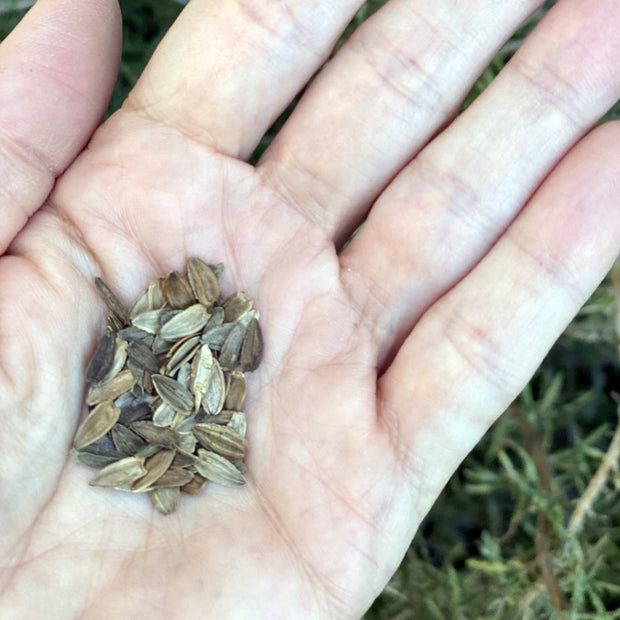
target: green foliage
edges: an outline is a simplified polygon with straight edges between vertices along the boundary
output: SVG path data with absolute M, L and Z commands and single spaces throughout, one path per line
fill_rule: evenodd
M 615 305 L 610 279 L 602 284 L 563 335 L 523 393 L 489 432 L 453 477 L 420 529 L 396 574 L 366 616 L 366 620 L 440 620 L 543 619 L 598 620 L 620 618 L 620 477 L 617 471 L 607 476 L 587 507 L 581 529 L 573 530 L 571 518 L 583 503 L 608 450 L 617 419 L 616 406 L 609 396 L 612 390 L 620 391 L 617 341 L 614 328 Z M 119 108 L 163 36 L 187 0 L 120 0 L 124 21 L 122 62 L 109 113 Z M 496 77 L 553 2 L 545 2 L 499 51 L 464 100 L 465 109 Z M 0 0 L 0 39 L 6 36 L 31 4 L 32 0 Z M 371 0 L 361 7 L 345 30 L 336 51 L 363 21 L 385 4 L 386 0 Z M 259 145 L 251 161 L 257 161 L 294 108 L 297 98 L 281 115 Z M 620 119 L 620 104 L 616 104 L 603 120 Z

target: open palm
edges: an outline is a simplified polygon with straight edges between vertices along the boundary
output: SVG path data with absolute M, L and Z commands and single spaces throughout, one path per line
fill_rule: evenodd
M 367 608 L 395 569 L 417 527 L 455 467 L 526 382 L 548 348 L 609 267 L 619 249 L 620 128 L 610 124 L 571 147 L 619 95 L 620 77 L 612 69 L 620 54 L 620 7 L 614 2 L 562 1 L 491 88 L 432 142 L 495 48 L 539 2 L 493 3 L 468 15 L 455 8 L 424 13 L 421 3 L 392 1 L 362 28 L 313 83 L 280 135 L 256 167 L 243 163 L 271 122 L 322 62 L 359 3 L 349 1 L 290 6 L 193 0 L 164 41 L 126 105 L 100 128 L 72 164 L 105 106 L 117 61 L 118 15 L 112 0 L 77 3 L 48 0 L 40 3 L 0 50 L 7 104 L 0 114 L 3 191 L 0 274 L 0 498 L 0 608 L 14 618 L 45 617 L 357 617 Z M 82 409 L 85 364 L 102 332 L 105 312 L 91 282 L 100 274 L 128 305 L 154 275 L 181 268 L 192 254 L 224 265 L 223 290 L 244 290 L 256 300 L 266 341 L 263 365 L 248 377 L 248 485 L 233 489 L 210 485 L 167 518 L 155 513 L 145 497 L 93 489 L 86 484 L 92 472 L 67 456 Z M 474 30 L 483 34 L 464 44 L 455 60 L 449 39 Z M 374 206 L 363 228 L 340 255 L 336 250 L 367 213 Z M 48 198 L 51 182 L 70 164 Z

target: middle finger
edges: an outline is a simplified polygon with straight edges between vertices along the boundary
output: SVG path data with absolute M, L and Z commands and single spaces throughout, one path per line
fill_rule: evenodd
M 542 0 L 499 2 L 495 0 L 455 2 L 448 0 L 392 0 L 359 28 L 312 85 L 259 164 L 259 169 L 272 185 L 338 242 L 342 240 L 388 181 L 457 111 L 461 101 L 498 48 Z

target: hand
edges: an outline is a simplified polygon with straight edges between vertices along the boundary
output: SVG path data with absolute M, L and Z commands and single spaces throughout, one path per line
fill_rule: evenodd
M 95 131 L 110 94 L 119 55 L 119 14 L 114 0 L 41 0 L 1 48 L 0 166 L 2 219 L 0 273 L 0 498 L 0 607 L 7 618 L 219 618 L 358 617 L 371 604 L 397 566 L 419 524 L 455 468 L 525 384 L 551 345 L 609 268 L 619 250 L 620 125 L 611 123 L 579 139 L 620 95 L 620 6 L 613 0 L 563 0 L 555 7 L 496 81 L 456 120 L 459 103 L 492 54 L 540 1 L 464 3 L 393 0 L 360 28 L 309 88 L 286 125 L 256 167 L 243 163 L 272 122 L 324 61 L 359 1 L 293 3 L 192 0 L 167 36 L 123 108 Z M 91 282 L 100 274 L 128 305 L 153 275 L 183 268 L 190 255 L 225 263 L 224 290 L 246 290 L 257 302 L 265 339 L 265 359 L 248 381 L 248 485 L 232 489 L 211 485 L 166 518 L 154 512 L 145 497 L 89 488 L 92 471 L 67 456 L 82 410 L 85 366 L 103 329 L 105 310 Z M 336 251 L 372 207 L 364 226 L 342 253 Z

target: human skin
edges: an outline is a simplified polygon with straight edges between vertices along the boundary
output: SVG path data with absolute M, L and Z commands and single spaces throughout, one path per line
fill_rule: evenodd
M 620 96 L 620 4 L 614 0 L 560 0 L 497 79 L 462 115 L 456 116 L 460 102 L 495 51 L 541 2 L 482 0 L 393 0 L 361 27 L 307 89 L 290 119 L 256 167 L 245 162 L 268 127 L 321 65 L 361 2 L 192 0 L 163 41 L 123 108 L 98 128 L 112 89 L 120 54 L 120 13 L 114 0 L 40 0 L 0 48 L 0 412 L 0 615 L 9 618 L 356 618 L 366 610 L 394 572 L 421 521 L 460 462 L 528 381 L 549 348 L 610 268 L 620 248 L 620 125 L 615 122 L 587 131 Z M 145 497 L 93 489 L 86 484 L 93 471 L 69 458 L 70 443 L 83 410 L 84 368 L 103 330 L 105 311 L 92 282 L 100 274 L 128 305 L 154 275 L 182 268 L 192 254 L 224 265 L 223 290 L 246 290 L 260 311 L 266 349 L 262 366 L 248 377 L 248 485 L 233 489 L 210 485 L 197 497 L 186 497 L 172 516 L 157 514 Z M 341 244 L 367 215 L 365 225 L 341 253 Z

